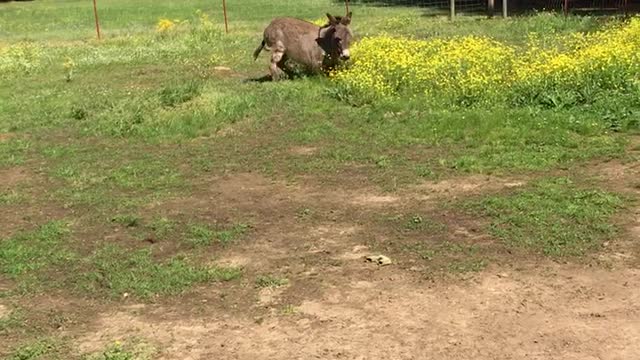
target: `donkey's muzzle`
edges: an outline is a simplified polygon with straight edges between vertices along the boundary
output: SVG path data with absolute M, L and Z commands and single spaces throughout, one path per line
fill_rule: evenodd
M 345 60 L 345 61 L 350 59 L 350 51 L 348 50 L 343 50 L 341 53 L 340 58 L 341 60 Z

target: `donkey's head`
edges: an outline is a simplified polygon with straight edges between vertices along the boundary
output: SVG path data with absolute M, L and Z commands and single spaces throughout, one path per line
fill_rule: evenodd
M 320 35 L 318 39 L 318 43 L 329 56 L 333 59 L 349 60 L 350 56 L 349 47 L 353 37 L 350 27 L 352 13 L 350 12 L 344 17 L 335 17 L 327 13 L 329 23 L 321 28 Z

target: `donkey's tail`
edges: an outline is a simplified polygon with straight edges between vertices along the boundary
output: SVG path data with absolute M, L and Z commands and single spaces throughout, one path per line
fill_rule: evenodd
M 261 44 L 259 45 L 253 53 L 254 61 L 256 60 L 262 50 L 264 49 L 265 45 L 265 40 L 262 40 Z

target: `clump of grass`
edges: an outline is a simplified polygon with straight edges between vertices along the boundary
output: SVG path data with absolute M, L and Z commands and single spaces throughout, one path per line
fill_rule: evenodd
M 620 196 L 604 191 L 579 188 L 569 178 L 551 178 L 536 182 L 528 189 L 524 189 L 507 196 L 492 196 L 471 204 L 472 208 L 479 211 L 491 219 L 490 232 L 504 241 L 507 245 L 529 249 L 553 257 L 579 256 L 598 248 L 602 241 L 615 234 L 615 228 L 611 223 L 610 218 L 623 204 L 623 200 Z
M 255 281 L 256 287 L 261 288 L 274 288 L 286 285 L 289 283 L 289 280 L 283 277 L 278 276 L 274 275 L 259 275 Z
M 235 224 L 230 228 L 222 230 L 216 232 L 215 236 L 218 241 L 224 245 L 230 244 L 234 241 L 240 236 L 244 234 L 249 229 L 249 225 L 240 223 L 242 224 Z
M 198 283 L 228 281 L 238 278 L 241 274 L 241 270 L 236 268 L 209 267 L 192 264 L 184 257 L 174 257 L 166 261 L 160 261 L 153 259 L 151 250 L 145 249 L 132 252 L 128 252 L 117 246 L 106 246 L 95 253 L 91 260 L 91 265 L 94 269 L 81 281 L 81 286 L 85 289 L 95 293 L 105 291 L 114 296 L 126 293 L 142 298 L 148 298 L 154 295 L 173 295 L 178 294 Z
M 69 233 L 66 223 L 59 221 L 53 221 L 41 226 L 35 230 L 20 233 L 12 237 L 0 240 L 0 272 L 15 278 L 52 265 L 64 263 L 72 257 L 70 253 L 60 246 L 60 242 Z
M 418 243 L 405 247 L 404 250 L 418 256 L 419 258 L 428 262 L 433 266 L 449 273 L 463 273 L 480 271 L 488 265 L 488 259 L 480 252 L 480 248 L 476 245 L 446 241 L 438 244 L 432 244 Z
M 25 196 L 14 190 L 4 192 L 0 192 L 0 205 L 10 205 L 19 203 L 25 200 Z
M 249 225 L 240 223 L 225 229 L 215 230 L 206 225 L 196 224 L 190 226 L 189 229 L 188 242 L 196 246 L 206 246 L 211 245 L 214 239 L 223 245 L 227 245 L 235 241 L 249 229 Z
M 188 242 L 195 246 L 207 246 L 211 244 L 213 239 L 214 233 L 208 226 L 202 225 L 191 225 L 189 229 L 189 235 Z

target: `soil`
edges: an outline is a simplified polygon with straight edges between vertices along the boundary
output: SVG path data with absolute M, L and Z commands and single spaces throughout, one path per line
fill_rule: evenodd
M 202 286 L 183 296 L 141 303 L 125 298 L 113 304 L 69 299 L 63 292 L 27 298 L 22 306 L 32 309 L 46 325 L 68 340 L 79 354 L 98 352 L 114 342 L 145 344 L 139 353 L 153 359 L 577 359 L 640 359 L 640 277 L 637 242 L 640 236 L 640 209 L 634 208 L 619 217 L 624 230 L 592 259 L 583 263 L 561 263 L 507 253 L 480 272 L 456 276 L 433 277 L 425 275 L 416 261 L 399 249 L 412 241 L 413 233 L 400 233 L 388 226 L 388 220 L 407 213 L 425 214 L 446 224 L 444 230 L 422 235 L 433 241 L 460 239 L 487 246 L 495 241 L 481 231 L 478 221 L 438 207 L 438 199 L 468 197 L 488 192 L 513 191 L 531 179 L 473 176 L 426 183 L 389 194 L 360 186 L 329 187 L 303 181 L 293 184 L 271 180 L 254 172 L 204 179 L 192 195 L 150 204 L 146 210 L 149 214 L 224 222 L 245 221 L 253 225 L 248 239 L 223 249 L 203 253 L 213 264 L 242 266 L 245 272 L 241 281 Z M 583 170 L 588 176 L 604 175 L 606 188 L 637 195 L 638 165 L 613 162 L 592 164 Z M 289 279 L 285 286 L 259 289 L 253 280 L 260 274 L 273 274 Z M 371 254 L 389 255 L 393 264 L 381 267 L 363 259 Z M 8 316 L 9 304 L 0 299 L 0 316 Z M 18 168 L 7 178 L 23 182 Z M 313 150 L 295 149 L 300 155 Z

